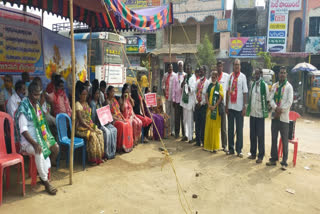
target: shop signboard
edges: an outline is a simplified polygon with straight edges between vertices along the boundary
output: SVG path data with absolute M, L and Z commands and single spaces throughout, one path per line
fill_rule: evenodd
M 126 52 L 129 53 L 146 53 L 146 43 L 147 39 L 146 35 L 138 35 L 136 36 L 132 36 L 126 37 L 127 42 L 126 47 Z
M 218 33 L 219 32 L 230 32 L 231 30 L 231 19 L 214 19 L 214 32 Z
M 257 57 L 258 52 L 264 52 L 265 50 L 266 45 L 266 41 L 265 37 L 259 36 L 257 37 L 234 37 L 230 38 L 230 46 L 229 55 L 230 57 L 241 58 L 248 58 Z

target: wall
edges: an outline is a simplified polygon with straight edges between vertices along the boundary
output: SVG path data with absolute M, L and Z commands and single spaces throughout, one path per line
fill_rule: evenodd
M 320 16 L 320 1 L 314 0 L 308 0 L 308 6 L 307 4 L 308 10 L 306 16 L 306 27 L 305 25 L 306 33 L 306 37 L 308 37 L 309 33 L 309 18 L 313 16 Z
M 289 25 L 287 41 L 287 52 L 292 52 L 293 35 L 294 27 L 294 22 L 296 18 L 299 18 L 303 19 L 303 10 L 299 10 L 301 11 L 290 11 L 289 14 L 289 18 L 288 25 Z

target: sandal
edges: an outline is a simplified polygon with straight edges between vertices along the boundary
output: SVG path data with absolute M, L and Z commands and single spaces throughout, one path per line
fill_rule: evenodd
M 58 191 L 55 187 L 50 184 L 46 185 L 45 186 L 45 190 L 46 190 L 48 194 L 52 195 L 56 195 L 57 191 Z

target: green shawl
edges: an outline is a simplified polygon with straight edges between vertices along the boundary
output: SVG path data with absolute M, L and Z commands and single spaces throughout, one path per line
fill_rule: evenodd
M 217 82 L 214 89 L 212 97 L 211 105 L 214 106 L 217 102 L 220 96 L 219 90 L 220 88 L 220 84 Z M 218 105 L 214 110 L 209 110 L 211 111 L 211 115 L 210 118 L 214 120 L 216 120 L 217 113 L 218 107 Z M 211 91 L 214 86 L 213 83 L 209 83 L 211 84 L 209 85 L 207 91 L 209 101 L 210 103 L 210 95 Z
M 274 100 L 278 107 L 279 106 L 280 106 L 283 95 L 283 91 L 285 84 L 286 86 L 287 80 L 287 78 L 280 86 L 279 83 L 274 95 Z
M 260 87 L 261 103 L 262 107 L 263 117 L 266 118 L 268 117 L 268 110 L 267 106 L 266 87 L 265 83 L 263 79 L 261 79 L 260 82 Z M 248 107 L 246 113 L 247 116 L 250 116 L 251 108 L 251 104 L 252 92 L 254 87 L 256 83 L 256 81 L 255 81 L 252 86 L 249 98 L 249 102 Z
M 41 145 L 43 155 L 44 155 L 45 160 L 51 153 L 51 152 L 49 148 L 55 144 L 55 139 L 52 135 L 49 128 L 43 112 L 41 108 L 39 103 L 37 103 L 38 110 L 40 110 L 41 114 L 39 118 L 38 117 L 34 108 L 31 104 L 29 98 L 24 98 L 20 104 L 15 115 L 15 123 L 18 135 L 17 134 L 19 142 L 20 140 L 19 118 L 21 114 L 24 114 L 28 121 L 33 121 L 35 127 L 36 133 L 36 142 Z

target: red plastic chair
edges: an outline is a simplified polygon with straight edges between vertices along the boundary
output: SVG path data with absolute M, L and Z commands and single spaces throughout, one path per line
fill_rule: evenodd
M 293 163 L 294 168 L 295 167 L 297 158 L 298 146 L 298 138 L 295 138 L 295 132 L 293 129 L 293 138 L 291 141 L 289 138 L 288 143 L 290 143 L 294 145 Z M 296 112 L 292 111 L 290 111 L 289 114 L 289 120 L 291 121 L 295 121 L 302 116 Z M 278 158 L 282 157 L 283 155 L 283 148 L 281 136 L 279 142 L 278 154 Z
M 6 149 L 4 133 L 0 134 L 0 206 L 2 203 L 2 199 L 3 173 L 5 168 L 6 170 L 6 186 L 8 190 L 10 183 L 10 174 L 9 167 L 17 164 L 21 164 L 21 167 L 19 167 L 19 171 L 21 168 L 22 177 L 22 181 L 23 197 L 25 194 L 25 181 L 24 166 L 24 162 L 23 158 L 20 154 L 16 153 L 14 139 L 14 128 L 13 121 L 10 115 L 6 113 L 2 112 L 0 112 L 0 133 L 4 131 L 4 123 L 6 119 L 9 121 L 10 128 L 11 144 L 12 152 L 11 154 L 7 154 L 7 150 Z

